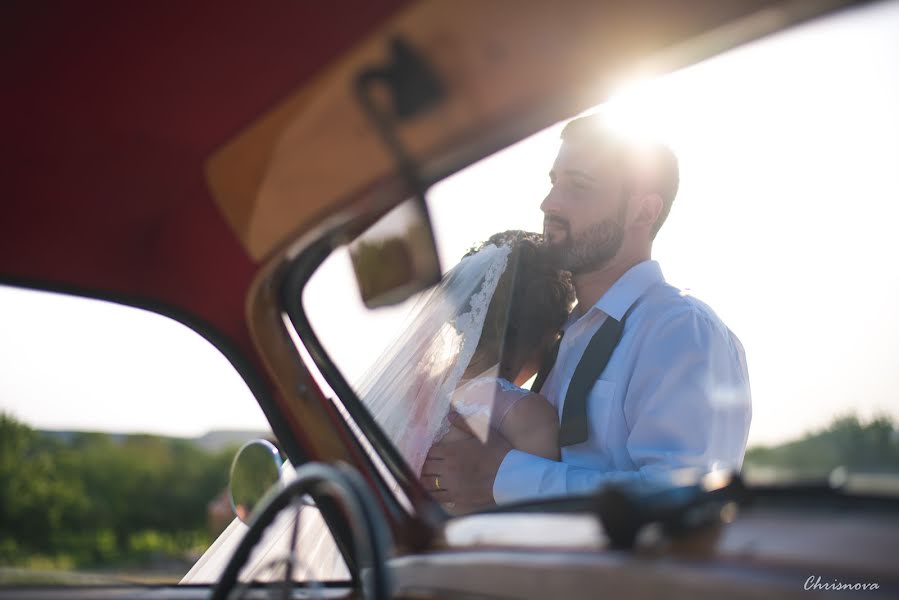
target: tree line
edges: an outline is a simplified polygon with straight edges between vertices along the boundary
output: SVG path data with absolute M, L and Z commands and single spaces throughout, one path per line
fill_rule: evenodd
M 74 568 L 145 563 L 149 560 L 181 557 L 193 550 L 202 550 L 211 543 L 213 534 L 207 527 L 207 504 L 227 486 L 230 464 L 236 448 L 209 453 L 188 440 L 150 435 L 113 436 L 105 433 L 75 433 L 65 438 L 43 434 L 5 414 L 0 414 L 0 564 L 64 568 Z
M 160 558 L 185 558 L 189 552 L 197 554 L 209 546 L 216 532 L 207 527 L 207 505 L 225 489 L 236 446 L 216 452 L 205 450 L 189 440 L 149 435 L 116 436 L 102 433 L 75 433 L 65 437 L 46 435 L 0 412 L 0 564 L 50 568 L 87 568 L 145 564 Z M 884 416 L 865 422 L 852 415 L 837 418 L 826 428 L 781 445 L 749 448 L 744 467 L 766 466 L 807 473 L 826 474 L 838 466 L 854 471 L 899 473 L 899 433 L 892 419 Z
M 809 433 L 796 440 L 774 446 L 757 446 L 749 449 L 745 455 L 744 467 L 762 466 L 780 468 L 802 473 L 824 475 L 841 466 L 851 472 L 882 473 L 888 472 L 899 473 L 899 429 L 891 417 L 882 415 L 865 422 L 853 414 L 838 416 L 827 426 L 818 431 Z

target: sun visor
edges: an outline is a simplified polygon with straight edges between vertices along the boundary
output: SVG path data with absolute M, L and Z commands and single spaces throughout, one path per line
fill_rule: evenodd
M 387 60 L 390 42 L 398 36 L 423 56 L 445 87 L 448 95 L 440 105 L 399 125 L 399 139 L 427 177 L 463 165 L 553 123 L 600 103 L 627 78 L 662 74 L 847 3 L 813 0 L 803 2 L 698 0 L 677 2 L 664 0 L 611 3 L 592 0 L 557 2 L 434 0 L 412 4 L 391 21 L 217 151 L 207 162 L 206 176 L 215 201 L 251 256 L 258 262 L 304 230 L 394 173 L 395 163 L 355 99 L 352 85 L 359 71 Z

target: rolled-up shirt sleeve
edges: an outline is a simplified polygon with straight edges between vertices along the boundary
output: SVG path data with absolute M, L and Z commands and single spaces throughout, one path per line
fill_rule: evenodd
M 627 431 L 626 451 L 634 468 L 625 470 L 602 470 L 556 462 L 512 449 L 503 460 L 494 483 L 494 499 L 499 502 L 592 492 L 607 482 L 643 479 L 666 479 L 675 472 L 688 469 L 699 473 L 720 469 L 739 469 L 742 463 L 751 417 L 750 391 L 744 352 L 739 342 L 724 325 L 688 305 L 666 315 L 648 330 L 635 357 L 623 405 Z
M 543 458 L 513 449 L 506 456 L 502 462 L 494 482 L 493 491 L 495 502 L 501 503 L 540 498 L 545 498 L 588 493 L 597 489 L 603 484 L 613 481 L 625 481 L 642 479 L 640 471 L 605 471 L 567 464 Z

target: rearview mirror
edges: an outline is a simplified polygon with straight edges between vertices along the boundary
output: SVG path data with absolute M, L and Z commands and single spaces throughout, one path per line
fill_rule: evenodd
M 396 304 L 439 281 L 441 272 L 431 225 L 426 206 L 421 200 L 414 198 L 400 204 L 357 238 L 348 247 L 361 297 L 366 307 L 371 308 Z
M 253 440 L 241 447 L 232 463 L 229 486 L 231 505 L 235 514 L 242 522 L 247 523 L 253 511 L 262 499 L 279 481 L 283 461 L 277 448 L 271 443 L 265 440 Z

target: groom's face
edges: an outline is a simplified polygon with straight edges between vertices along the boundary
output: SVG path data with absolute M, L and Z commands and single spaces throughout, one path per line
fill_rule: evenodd
M 584 142 L 564 141 L 550 173 L 552 188 L 541 205 L 544 216 L 544 238 L 556 257 L 559 266 L 576 274 L 600 269 L 618 254 L 624 240 L 627 209 L 627 197 L 622 173 L 614 153 Z

